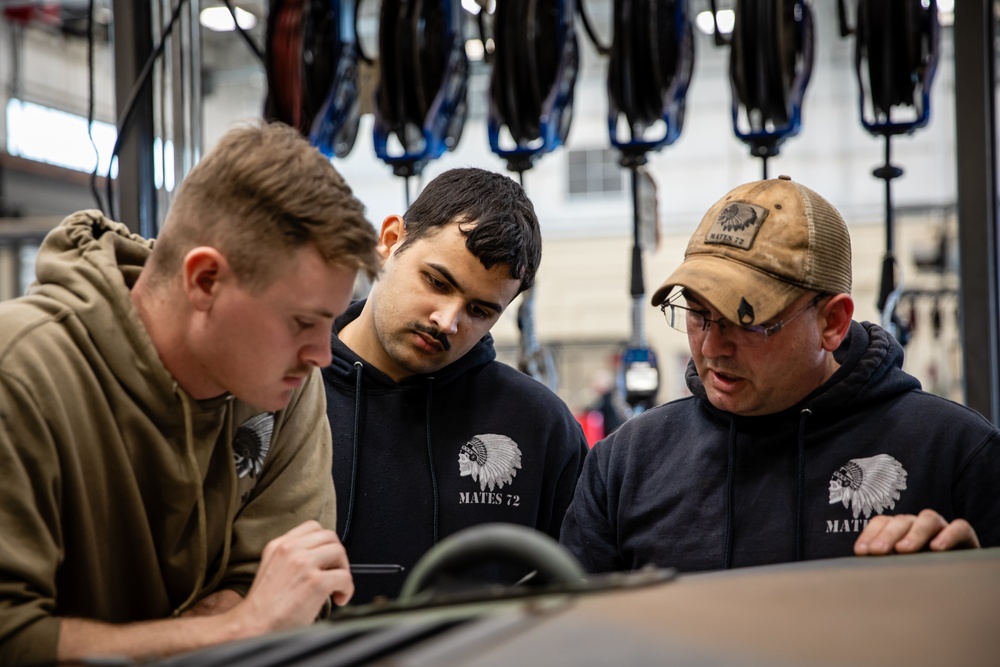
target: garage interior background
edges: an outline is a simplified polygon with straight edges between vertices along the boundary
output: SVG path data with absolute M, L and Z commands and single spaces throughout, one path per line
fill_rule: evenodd
M 905 292 L 898 313 L 913 328 L 904 366 L 930 391 L 970 405 L 998 424 L 998 303 L 996 203 L 995 75 L 997 4 L 991 0 L 963 2 L 961 9 L 940 0 L 940 56 L 932 90 L 929 125 L 893 141 L 892 162 L 905 171 L 892 185 L 898 278 Z M 148 55 L 178 5 L 177 1 L 65 0 L 58 2 L 0 0 L 0 75 L 4 113 L 0 117 L 0 299 L 19 295 L 33 276 L 33 260 L 39 239 L 68 212 L 96 206 L 91 186 L 104 193 L 103 176 L 90 183 L 95 157 L 85 123 L 91 99 L 100 159 L 108 160 L 116 121 Z M 546 247 L 534 297 L 536 334 L 558 370 L 557 392 L 578 412 L 595 399 L 594 381 L 635 338 L 635 324 L 629 290 L 633 219 L 631 182 L 608 138 L 607 58 L 599 54 L 576 18 L 581 57 L 571 129 L 564 146 L 541 157 L 523 178 L 541 220 Z M 156 230 L 183 175 L 233 123 L 262 115 L 267 85 L 264 67 L 236 31 L 215 31 L 199 24 L 202 10 L 225 5 L 212 0 L 182 2 L 180 18 L 153 70 L 151 91 L 119 152 L 118 217 L 138 231 Z M 815 63 L 802 105 L 802 127 L 768 163 L 768 176 L 786 174 L 818 191 L 842 211 L 852 230 L 857 318 L 880 322 L 877 300 L 885 240 L 885 185 L 871 173 L 884 162 L 884 143 L 861 126 L 853 36 L 840 36 L 836 1 L 811 2 L 815 31 Z M 648 170 L 654 181 L 659 243 L 643 252 L 646 290 L 650 293 L 681 260 L 688 237 L 706 209 L 732 186 L 761 177 L 761 163 L 733 133 L 728 46 L 717 46 L 703 18 L 710 0 L 689 0 L 689 15 L 696 21 L 694 66 L 681 137 L 650 157 Z M 507 164 L 490 150 L 486 121 L 491 68 L 476 31 L 476 1 L 463 1 L 470 67 L 467 120 L 457 148 L 425 166 L 421 183 L 451 167 L 473 165 L 504 172 Z M 373 150 L 370 99 L 377 70 L 366 66 L 361 70 L 363 115 L 353 151 L 334 162 L 366 205 L 372 222 L 405 209 L 407 189 Z M 656 351 L 660 376 L 657 404 L 684 395 L 683 368 L 689 356 L 684 336 L 668 329 L 657 310 L 642 301 L 644 344 Z M 516 300 L 494 330 L 501 358 L 516 364 L 520 341 Z M 359 8 L 358 36 L 366 54 L 378 57 L 379 1 L 365 0 Z M 612 39 L 612 0 L 579 0 L 603 43 Z M 266 0 L 240 0 L 233 3 L 256 21 L 246 32 L 263 50 L 268 9 Z M 63 120 L 34 120 L 53 110 L 76 116 L 76 131 L 59 135 Z M 88 66 L 87 11 L 94 5 L 93 69 Z M 737 0 L 717 0 L 718 10 L 733 10 Z

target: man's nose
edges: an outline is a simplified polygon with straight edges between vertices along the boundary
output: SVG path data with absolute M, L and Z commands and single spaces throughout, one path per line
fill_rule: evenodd
M 442 334 L 451 335 L 457 332 L 458 328 L 458 323 L 465 304 L 455 301 L 449 301 L 440 306 L 431 316 L 432 321 Z
M 724 332 L 722 327 L 718 321 L 709 321 L 706 328 L 702 334 L 702 338 L 701 347 L 703 355 L 710 358 L 713 357 L 725 356 L 731 353 L 732 349 L 732 343 Z
M 300 356 L 301 361 L 305 363 L 317 366 L 321 368 L 328 366 L 332 363 L 332 351 L 330 342 L 332 334 L 332 329 L 326 329 L 321 326 L 315 337 L 311 338 L 304 346 L 301 351 Z

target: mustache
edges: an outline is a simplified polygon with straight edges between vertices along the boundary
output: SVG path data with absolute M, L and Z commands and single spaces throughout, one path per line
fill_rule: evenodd
M 427 326 L 417 323 L 413 324 L 414 329 L 431 337 L 440 342 L 445 351 L 449 351 L 451 347 L 451 344 L 446 335 L 442 333 L 436 328 Z

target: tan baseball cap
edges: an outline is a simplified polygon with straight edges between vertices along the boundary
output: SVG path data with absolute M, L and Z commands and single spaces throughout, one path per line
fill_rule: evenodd
M 830 203 L 810 189 L 792 181 L 787 175 L 773 179 L 749 183 L 733 189 L 707 212 L 688 244 L 683 262 L 652 296 L 653 306 L 661 305 L 676 288 L 686 288 L 701 296 L 726 319 L 746 326 L 771 320 L 807 291 L 836 294 L 851 292 L 852 268 L 850 236 L 844 219 Z

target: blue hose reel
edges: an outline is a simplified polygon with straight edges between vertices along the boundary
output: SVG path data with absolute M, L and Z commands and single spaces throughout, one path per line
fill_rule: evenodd
M 730 77 L 732 92 L 732 123 L 736 136 L 750 147 L 752 156 L 764 158 L 766 171 L 766 159 L 777 155 L 783 142 L 798 133 L 801 125 L 801 109 L 804 95 L 812 70 L 814 48 L 812 14 L 806 0 L 738 0 L 731 42 Z
M 353 147 L 357 135 L 360 118 L 360 106 L 358 96 L 358 52 L 356 35 L 354 29 L 356 8 L 353 0 L 325 0 L 328 6 L 322 31 L 333 45 L 330 55 L 331 60 L 335 65 L 328 93 L 313 122 L 309 136 L 310 142 L 328 157 L 346 157 Z
M 383 0 L 379 28 L 379 60 L 380 82 L 375 97 L 374 147 L 377 156 L 392 167 L 396 175 L 406 177 L 420 174 L 426 164 L 456 147 L 460 139 L 466 116 L 466 93 L 469 69 L 462 27 L 463 11 L 460 3 L 453 0 Z M 390 137 L 395 137 L 399 147 L 390 146 Z
M 490 100 L 488 120 L 488 136 L 492 152 L 506 160 L 510 171 L 522 172 L 530 168 L 538 157 L 554 150 L 565 143 L 571 124 L 574 89 L 579 65 L 579 51 L 574 25 L 574 0 L 503 0 L 498 2 L 495 14 L 494 65 L 490 86 Z M 503 129 L 507 130 L 510 138 L 502 137 Z
M 862 125 L 871 134 L 885 138 L 884 164 L 871 172 L 885 183 L 885 253 L 882 260 L 879 294 L 876 304 L 882 315 L 881 324 L 905 347 L 912 332 L 897 314 L 897 307 L 902 290 L 896 279 L 896 262 L 894 254 L 894 228 L 895 212 L 892 201 L 891 181 L 903 175 L 903 170 L 891 163 L 891 138 L 896 135 L 909 134 L 926 125 L 930 116 L 930 90 L 938 60 L 939 26 L 936 0 L 858 0 L 856 7 L 855 48 L 855 65 L 859 88 L 859 106 Z M 853 32 L 847 26 L 845 0 L 838 0 L 842 36 Z M 899 111 L 905 111 L 907 117 L 901 120 Z
M 656 151 L 676 141 L 682 130 L 687 90 L 690 84 L 694 63 L 694 37 L 686 0 L 614 0 L 614 41 L 611 49 L 608 73 L 608 126 L 611 145 L 625 153 L 635 154 Z M 663 128 L 662 134 L 652 134 L 661 120 Z M 620 136 L 623 126 L 627 136 Z
M 855 65 L 860 92 L 859 97 L 861 123 L 869 133 L 878 136 L 909 134 L 928 123 L 930 115 L 930 91 L 938 61 L 940 28 L 937 15 L 936 1 L 906 0 L 902 1 L 878 0 L 858 0 L 857 11 Z M 908 119 L 900 120 L 898 112 L 903 109 L 913 110 Z
M 354 24 L 355 0 L 273 0 L 270 6 L 266 42 L 265 66 L 268 82 L 265 116 L 291 125 L 309 138 L 311 143 L 328 156 L 345 157 L 353 148 L 358 131 L 360 115 L 358 99 L 358 53 Z

